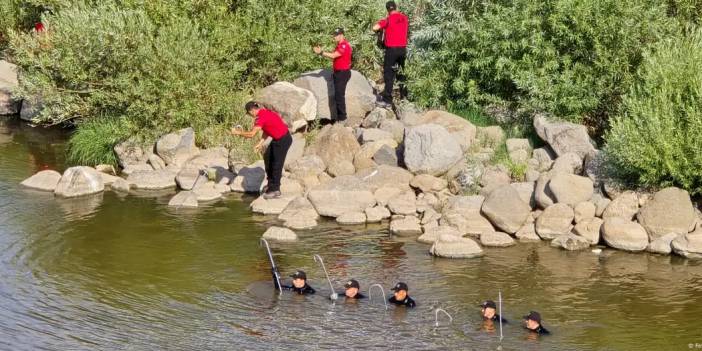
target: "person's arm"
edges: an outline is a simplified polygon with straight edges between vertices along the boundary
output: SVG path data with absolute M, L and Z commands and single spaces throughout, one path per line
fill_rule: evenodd
M 231 129 L 230 132 L 233 135 L 241 136 L 247 138 L 253 138 L 260 130 L 261 132 L 261 127 L 259 126 L 254 126 L 252 130 L 250 131 L 244 131 L 234 128 Z
M 342 54 L 337 51 L 331 52 L 323 52 L 323 51 L 320 46 L 315 46 L 313 49 L 315 53 L 321 56 L 333 59 L 340 57 L 341 55 Z
M 379 31 L 386 28 L 387 26 L 387 19 L 380 19 L 374 26 L 373 24 L 372 30 L 375 32 Z

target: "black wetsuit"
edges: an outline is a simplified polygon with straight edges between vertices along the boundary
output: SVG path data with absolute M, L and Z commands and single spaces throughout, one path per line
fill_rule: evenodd
M 502 318 L 499 314 L 495 314 L 490 320 L 491 320 L 496 323 L 499 323 L 501 318 L 501 322 L 504 324 L 506 324 L 509 322 L 506 319 Z
M 312 288 L 312 287 L 305 283 L 305 285 L 301 288 L 297 288 L 292 285 L 283 285 L 282 288 L 284 290 L 289 290 L 301 295 L 315 294 L 315 289 Z
M 353 297 L 349 297 L 345 295 L 345 291 L 344 291 L 336 293 L 340 296 L 343 296 L 347 298 L 348 299 L 362 299 L 366 298 L 366 296 L 359 292 Z
M 535 329 L 531 329 L 527 328 L 528 331 L 541 335 L 547 335 L 551 333 L 546 329 L 543 326 L 539 325 L 540 326 Z
M 404 300 L 399 301 L 393 296 L 388 299 L 388 302 L 392 303 L 399 306 L 405 306 L 411 308 L 415 307 L 416 305 L 415 301 L 411 298 L 412 297 L 406 296 Z

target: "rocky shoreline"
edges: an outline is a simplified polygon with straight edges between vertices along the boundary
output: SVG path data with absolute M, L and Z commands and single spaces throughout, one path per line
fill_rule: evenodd
M 415 237 L 421 242 L 431 244 L 428 252 L 439 257 L 466 258 L 481 256 L 485 248 L 510 246 L 522 241 L 549 240 L 553 246 L 568 250 L 585 250 L 597 244 L 620 250 L 675 254 L 690 258 L 702 258 L 702 217 L 685 190 L 669 187 L 653 193 L 622 189 L 606 175 L 602 157 L 583 126 L 564 122 L 551 122 L 546 116 L 536 115 L 533 119 L 534 129 L 547 146 L 534 149 L 528 139 L 507 139 L 501 127 L 477 127 L 460 117 L 444 111 L 420 111 L 410 104 L 401 105 L 394 111 L 375 107 L 374 86 L 355 71 L 347 91 L 349 126 L 327 125 L 312 134 L 303 133 L 312 122 L 333 118 L 326 70 L 305 73 L 292 83 L 278 82 L 257 92 L 256 99 L 280 112 L 294 133 L 294 141 L 286 161 L 281 198 L 269 200 L 259 197 L 249 205 L 253 212 L 277 217 L 282 226 L 268 229 L 264 237 L 281 240 L 296 240 L 294 231 L 315 228 L 321 217 L 332 218 L 340 225 L 362 225 L 366 223 L 386 223 L 393 235 Z M 119 172 L 111 166 L 71 167 L 62 174 L 55 171 L 42 171 L 22 182 L 25 187 L 56 193 L 60 197 L 78 197 L 110 190 L 127 193 L 134 190 L 179 189 L 168 206 L 196 207 L 203 202 L 215 201 L 232 192 L 257 194 L 266 183 L 262 160 L 249 165 L 240 161 L 237 151 L 220 147 L 201 150 L 195 144 L 195 132 L 188 128 L 162 136 L 150 146 L 129 139 L 113 148 L 119 160 Z M 506 145 L 510 161 L 527 170 L 516 180 L 506 166 L 491 165 L 490 160 L 500 145 Z

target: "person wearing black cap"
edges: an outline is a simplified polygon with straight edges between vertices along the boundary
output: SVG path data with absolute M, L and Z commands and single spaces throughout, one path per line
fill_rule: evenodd
M 415 307 L 416 305 L 415 301 L 408 295 L 408 285 L 402 282 L 398 282 L 393 288 L 394 293 L 393 296 L 388 299 L 388 302 L 392 303 L 399 306 L 405 306 L 411 308 Z
M 315 289 L 308 285 L 306 281 L 306 274 L 304 271 L 298 270 L 290 276 L 292 279 L 292 285 L 285 285 L 281 287 L 285 290 L 290 290 L 297 293 L 301 295 L 313 294 L 315 293 Z
M 381 95 L 383 104 L 388 105 L 392 104 L 392 91 L 396 74 L 400 85 L 400 94 L 403 99 L 406 95 L 406 88 L 404 84 L 405 78 L 402 72 L 406 61 L 409 24 L 409 20 L 407 16 L 398 10 L 395 1 L 389 1 L 385 4 L 388 15 L 385 19 L 379 20 L 371 29 L 376 32 L 384 31 L 384 38 L 383 43 L 385 49 L 383 71 L 383 78 L 385 86 L 383 93 Z
M 354 279 L 351 279 L 345 283 L 344 286 L 345 290 L 343 294 L 338 294 L 346 296 L 347 300 L 350 299 L 361 299 L 365 298 L 365 295 L 361 294 L 360 291 L 360 286 L 358 282 Z
M 502 321 L 503 325 L 509 322 L 508 321 L 495 312 L 497 312 L 496 305 L 494 301 L 490 300 L 485 300 L 481 305 L 481 314 L 484 321 L 489 321 L 498 322 Z
M 542 326 L 541 316 L 538 312 L 532 311 L 524 317 L 525 328 L 533 333 L 541 335 L 546 335 L 551 333 Z
M 337 45 L 333 52 L 323 52 L 320 46 L 315 46 L 313 49 L 316 54 L 333 60 L 333 74 L 332 76 L 334 88 L 334 97 L 336 108 L 336 115 L 333 122 L 345 123 L 347 117 L 346 106 L 346 99 L 345 97 L 347 84 L 351 78 L 352 54 L 353 49 L 345 37 L 343 28 L 336 28 L 333 32 L 333 37 Z

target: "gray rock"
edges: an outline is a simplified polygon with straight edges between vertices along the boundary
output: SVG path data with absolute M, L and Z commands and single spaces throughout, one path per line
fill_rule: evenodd
M 396 109 L 397 117 L 403 124 L 410 125 L 417 125 L 423 113 L 415 104 L 407 101 L 399 101 L 396 105 Z
M 269 227 L 264 233 L 261 237 L 267 240 L 271 240 L 283 242 L 295 241 L 298 239 L 297 234 L 291 230 L 287 228 L 277 227 Z
M 376 202 L 374 195 L 369 186 L 355 176 L 342 176 L 336 178 L 309 191 L 308 198 L 320 215 L 335 218 L 345 213 L 354 212 L 363 212 L 365 208 L 374 206 Z
M 292 82 L 296 86 L 311 91 L 317 100 L 317 116 L 321 119 L 332 119 L 336 117 L 336 109 L 334 97 L 334 90 L 332 80 L 332 72 L 329 70 L 315 70 L 317 71 L 306 72 Z M 373 90 L 368 81 L 363 75 L 356 71 L 352 71 L 351 77 L 346 89 L 346 107 L 348 118 L 350 125 L 355 126 L 360 125 L 366 114 L 375 108 L 376 100 Z
M 319 217 L 318 213 L 312 204 L 304 197 L 299 197 L 292 199 L 278 217 L 279 220 L 287 222 L 293 222 L 297 221 L 306 222 L 316 221 Z
M 131 165 L 146 164 L 150 155 L 153 154 L 153 145 L 147 145 L 134 139 L 129 139 L 116 145 L 113 149 L 117 158 L 120 167 L 126 168 Z
M 168 165 L 175 164 L 173 165 L 181 166 L 185 164 L 188 160 L 198 155 L 200 150 L 195 145 L 195 134 L 193 128 L 187 128 L 162 136 L 156 143 L 156 152 L 164 161 Z
M 255 213 L 266 215 L 280 215 L 287 208 L 291 201 L 296 198 L 293 196 L 283 196 L 273 199 L 265 199 L 261 196 L 255 200 L 250 204 L 251 210 Z
M 577 124 L 566 122 L 550 122 L 543 114 L 534 115 L 533 124 L 535 129 L 540 138 L 548 143 L 557 155 L 562 155 L 569 152 L 573 152 L 579 155 L 582 160 L 585 156 L 595 151 L 595 149 L 587 131 L 587 127 Z
M 447 226 L 438 226 L 430 228 L 424 230 L 424 234 L 420 235 L 417 239 L 418 242 L 428 244 L 434 244 L 438 240 L 441 235 L 451 235 L 459 238 L 461 237 L 461 233 L 453 227 Z
M 383 206 L 387 206 L 389 200 L 403 192 L 401 189 L 393 187 L 381 187 L 374 191 L 374 196 L 378 205 Z
M 480 234 L 480 242 L 483 246 L 494 247 L 506 247 L 514 245 L 515 243 L 514 239 L 507 234 L 502 232 L 488 231 Z
M 94 167 L 98 172 L 105 173 L 111 175 L 117 175 L 117 173 L 114 167 L 114 166 L 106 164 L 101 164 Z
M 354 157 L 361 147 L 351 130 L 338 124 L 324 126 L 313 142 L 309 145 L 305 151 L 305 155 L 315 155 L 319 156 L 330 171 L 330 174 L 334 176 L 331 170 L 346 169 L 342 166 L 338 166 L 344 162 L 347 170 L 349 164 L 353 167 Z
M 194 208 L 198 207 L 198 202 L 197 195 L 190 191 L 181 191 L 171 198 L 168 204 L 168 206 L 181 208 L 182 207 Z
M 540 148 L 534 150 L 532 154 L 534 159 L 538 161 L 539 165 L 537 170 L 541 172 L 549 170 L 552 166 L 557 156 L 549 146 Z
M 581 222 L 584 220 L 595 217 L 596 210 L 596 206 L 592 202 L 586 201 L 577 204 L 574 209 L 574 215 L 575 215 L 574 219 L 576 224 Z
M 260 102 L 265 106 L 278 112 L 283 118 L 290 129 L 294 131 L 306 126 L 308 122 L 315 121 L 318 107 L 317 104 L 317 99 L 311 91 L 299 87 L 287 82 L 277 82 L 256 92 L 254 99 Z
M 572 222 L 574 218 L 574 213 L 572 208 L 565 204 L 555 204 L 546 208 L 540 216 L 536 220 L 536 233 L 543 239 L 550 240 L 560 235 L 564 235 L 570 233 L 572 226 Z
M 196 185 L 204 183 L 208 181 L 207 175 L 199 169 L 191 168 L 184 168 L 176 175 L 175 180 L 180 189 L 187 190 L 192 190 Z
M 391 213 L 386 207 L 382 206 L 378 206 L 374 207 L 369 207 L 364 210 L 366 217 L 366 221 L 369 223 L 377 223 L 382 221 L 391 217 Z
M 383 187 L 393 187 L 401 190 L 406 191 L 411 189 L 409 184 L 414 175 L 403 168 L 381 165 L 373 169 L 365 169 L 356 173 L 356 177 L 360 179 L 364 183 L 373 191 Z
M 599 244 L 601 227 L 603 223 L 602 219 L 596 217 L 592 217 L 583 220 L 577 223 L 573 229 L 574 233 L 588 240 L 591 245 L 595 245 Z
M 144 163 L 142 164 L 134 164 L 128 165 L 122 170 L 121 174 L 128 176 L 135 172 L 140 171 L 152 171 L 154 170 L 152 166 L 148 164 Z
M 395 114 L 391 110 L 383 108 L 377 107 L 371 111 L 363 120 L 361 124 L 362 128 L 379 128 L 381 124 L 384 120 L 395 120 L 396 118 Z
M 341 215 L 336 218 L 336 222 L 342 225 L 358 225 L 366 223 L 366 216 L 364 212 L 352 212 L 346 213 Z
M 12 91 L 19 86 L 17 71 L 17 66 L 4 60 L 0 60 L 0 115 L 7 115 L 18 114 L 20 106 L 19 102 L 14 100 L 12 96 Z
M 26 121 L 30 122 L 34 122 L 40 115 L 43 109 L 44 105 L 44 98 L 40 95 L 33 95 L 25 98 L 22 102 L 20 110 L 20 119 Z
M 251 193 L 256 193 L 260 192 L 266 179 L 266 175 L 263 162 L 260 161 L 240 169 L 236 176 L 230 185 L 232 191 L 236 192 Z
M 672 252 L 672 241 L 682 234 L 676 233 L 669 233 L 662 236 L 650 242 L 646 250 L 646 251 L 654 253 L 667 255 Z
M 327 168 L 327 173 L 334 177 L 349 175 L 353 175 L 356 171 L 354 164 L 350 161 L 343 160 L 343 161 L 336 163 L 329 164 Z
M 196 195 L 198 202 L 209 202 L 221 199 L 222 197 L 222 191 L 215 186 L 217 185 L 213 182 L 208 182 L 196 187 L 191 191 Z
M 526 223 L 515 233 L 515 237 L 520 240 L 518 241 L 525 242 L 536 241 L 540 241 L 541 239 L 536 232 L 535 223 Z
M 510 184 L 511 187 L 515 189 L 518 193 L 521 200 L 525 203 L 529 205 L 532 209 L 536 208 L 535 191 L 535 182 L 518 182 Z
M 482 212 L 490 221 L 494 226 L 508 233 L 513 234 L 517 232 L 526 221 L 532 209 L 527 204 L 522 201 L 518 192 L 509 185 L 496 188 L 486 199 L 482 207 Z
M 389 132 L 380 129 L 374 128 L 367 129 L 363 129 L 361 136 L 361 142 L 365 144 L 369 142 L 385 140 L 394 140 L 393 134 Z
M 407 216 L 405 217 L 392 219 L 390 225 L 390 232 L 395 235 L 402 236 L 411 236 L 418 235 L 422 234 L 422 229 L 418 218 L 413 216 Z
M 436 176 L 440 176 L 444 174 L 462 158 L 462 151 L 460 146 L 450 135 L 446 129 L 441 126 L 434 124 L 425 124 L 408 129 L 405 136 L 404 147 L 404 162 L 410 172 L 417 174 L 428 174 Z
M 54 191 L 56 195 L 64 197 L 75 197 L 88 195 L 98 193 L 104 191 L 104 184 L 99 172 L 90 167 L 79 166 L 77 167 L 70 167 L 64 172 L 56 186 Z
M 460 162 L 447 171 L 446 178 L 448 181 L 448 189 L 454 194 L 461 194 L 478 188 L 484 171 L 485 170 L 482 164 L 478 163 L 472 163 Z
M 381 122 L 380 129 L 388 132 L 392 134 L 395 141 L 399 143 L 403 141 L 405 133 L 405 125 L 401 121 L 390 119 Z
M 651 241 L 655 240 L 669 233 L 686 233 L 692 231 L 697 221 L 697 217 L 689 195 L 687 191 L 672 187 L 668 187 L 658 192 L 639 211 L 637 217 L 638 221 L 647 231 Z
M 121 178 L 111 175 L 102 172 L 98 172 L 98 173 L 101 177 L 105 186 L 111 186 L 117 179 L 121 179 Z
M 558 172 L 552 177 L 548 184 L 548 188 L 553 195 L 554 199 L 557 203 L 564 203 L 573 207 L 579 203 L 591 199 L 593 194 L 593 186 L 592 182 L 589 178 L 567 173 Z
M 124 179 L 121 178 L 117 178 L 111 185 L 110 187 L 113 191 L 127 193 L 131 190 L 132 184 L 131 184 Z
M 227 170 L 229 167 L 229 150 L 223 147 L 217 147 L 208 149 L 201 150 L 198 155 L 188 160 L 183 166 L 183 168 L 188 168 L 203 169 L 214 168 L 223 170 Z
M 151 171 L 137 171 L 131 174 L 127 177 L 127 181 L 136 189 L 149 190 L 156 190 L 172 188 L 176 186 L 175 178 L 175 174 L 167 170 L 153 170 Z
M 593 198 L 591 200 L 594 204 L 596 209 L 595 212 L 595 216 L 598 217 L 602 217 L 603 214 L 606 209 L 609 205 L 611 201 L 609 199 L 598 193 L 594 193 L 596 194 L 593 194 Z
M 155 170 L 159 170 L 166 169 L 166 165 L 164 161 L 158 156 L 154 154 L 149 154 L 147 163 L 151 165 L 151 167 Z
M 640 225 L 627 219 L 619 217 L 611 217 L 605 219 L 601 229 L 603 240 L 610 246 L 617 249 L 629 251 L 640 251 L 645 250 L 649 243 L 648 236 L 644 228 Z
M 577 235 L 571 234 L 565 234 L 567 235 L 562 235 L 555 238 L 551 241 L 551 247 L 559 247 L 569 251 L 574 251 L 587 249 L 590 247 L 590 243 L 587 239 Z
M 628 220 L 632 220 L 639 210 L 639 202 L 636 193 L 632 191 L 626 191 L 612 201 L 603 212 L 602 217 L 604 219 L 616 217 L 622 218 Z
M 460 146 L 463 152 L 467 152 L 473 144 L 476 138 L 476 134 L 477 130 L 475 126 L 467 120 L 461 117 L 445 111 L 433 110 L 423 114 L 415 124 L 415 125 L 426 124 L 434 124 L 442 126 L 448 131 L 451 136 Z
M 325 171 L 326 167 L 323 160 L 319 156 L 315 155 L 308 155 L 300 158 L 288 166 L 288 170 L 292 173 L 294 178 L 299 179 L 305 179 L 311 177 L 316 177 Z
M 511 178 L 507 170 L 495 167 L 491 167 L 486 169 L 485 169 L 481 178 L 480 183 L 482 187 L 481 194 L 485 196 L 489 195 L 492 191 L 500 187 L 510 184 Z
M 485 198 L 482 196 L 456 196 L 448 198 L 445 203 L 442 210 L 442 216 L 441 221 L 443 225 L 455 226 L 462 235 L 472 235 L 477 236 L 486 231 L 495 231 L 489 220 L 482 216 L 480 212 L 484 202 Z
M 371 159 L 378 165 L 384 165 L 396 167 L 398 166 L 398 158 L 396 149 L 393 148 L 387 145 L 382 145 L 375 153 Z
M 55 191 L 58 184 L 62 176 L 59 172 L 52 170 L 45 170 L 37 173 L 21 182 L 21 185 L 32 189 L 44 191 Z M 1 65 L 4 61 L 0 61 Z
M 698 230 L 694 232 L 681 235 L 676 238 L 671 242 L 672 250 L 678 255 L 691 259 L 702 259 L 702 230 Z
M 562 155 L 557 158 L 553 163 L 551 170 L 556 172 L 560 172 L 574 174 L 581 174 L 583 166 L 583 160 L 578 154 L 571 152 Z
M 472 239 L 458 237 L 451 234 L 441 234 L 439 237 L 429 250 L 431 254 L 438 257 L 453 258 L 471 258 L 483 256 L 483 251 L 479 245 Z
M 292 135 L 293 141 L 289 150 L 286 156 L 284 166 L 285 170 L 290 171 L 291 165 L 303 157 L 306 145 L 306 140 L 303 134 L 297 133 Z
M 447 187 L 447 181 L 444 179 L 436 177 L 426 174 L 421 174 L 416 176 L 410 181 L 410 185 L 415 188 L 416 188 L 425 193 L 428 192 L 439 192 Z
M 555 174 L 555 173 L 549 171 L 541 174 L 541 176 L 537 179 L 535 189 L 535 199 L 538 206 L 543 209 L 547 208 L 555 203 L 555 197 L 548 186 L 549 182 Z
M 394 214 L 403 215 L 416 215 L 417 210 L 416 203 L 416 197 L 413 191 L 407 191 L 389 199 L 387 206 L 389 210 Z

